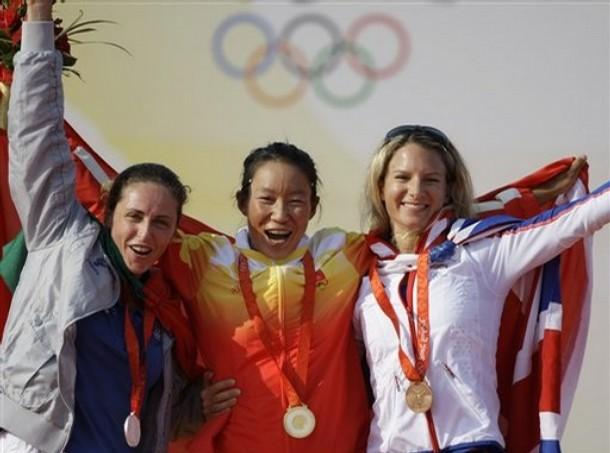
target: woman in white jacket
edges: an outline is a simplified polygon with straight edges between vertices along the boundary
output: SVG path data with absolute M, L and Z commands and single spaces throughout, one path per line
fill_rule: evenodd
M 500 404 L 497 392 L 496 349 L 504 301 L 511 287 L 521 275 L 551 259 L 580 239 L 592 234 L 610 221 L 610 188 L 607 184 L 583 199 L 551 210 L 526 221 L 503 219 L 492 220 L 486 237 L 456 245 L 457 239 L 475 230 L 462 227 L 467 223 L 456 219 L 472 217 L 472 190 L 469 174 L 457 150 L 440 130 L 426 126 L 399 126 L 389 132 L 372 160 L 367 183 L 370 221 L 374 234 L 369 246 L 378 258 L 362 284 L 354 316 L 355 329 L 365 345 L 374 396 L 374 414 L 368 444 L 369 452 L 502 452 L 505 446 L 498 422 Z M 475 228 L 485 228 L 485 224 L 477 224 Z

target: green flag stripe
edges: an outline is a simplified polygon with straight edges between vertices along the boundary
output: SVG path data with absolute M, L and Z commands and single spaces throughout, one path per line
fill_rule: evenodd
M 0 275 L 9 289 L 14 292 L 18 282 L 21 271 L 24 265 L 27 253 L 23 232 L 19 232 L 17 236 L 10 242 L 5 245 L 2 250 L 2 258 L 0 261 Z

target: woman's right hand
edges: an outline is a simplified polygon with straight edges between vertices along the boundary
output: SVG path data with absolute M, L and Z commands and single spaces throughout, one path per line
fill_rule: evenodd
M 236 403 L 241 391 L 235 387 L 236 383 L 234 379 L 227 379 L 212 383 L 213 372 L 207 370 L 204 375 L 204 388 L 200 393 L 203 415 L 206 421 L 210 420 L 219 415 L 230 410 Z

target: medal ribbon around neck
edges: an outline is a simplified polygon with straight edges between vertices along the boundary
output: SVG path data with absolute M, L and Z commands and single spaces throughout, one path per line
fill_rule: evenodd
M 414 352 L 415 364 L 412 363 L 400 344 L 400 327 L 397 315 L 386 293 L 377 268 L 377 258 L 372 262 L 369 271 L 369 276 L 375 299 L 384 313 L 391 321 L 399 340 L 398 349 L 399 362 L 407 378 L 414 383 L 423 381 L 429 362 L 430 343 L 428 289 L 428 279 L 429 259 L 428 252 L 424 252 L 418 255 L 416 272 L 418 301 L 417 308 L 417 321 L 418 328 L 416 332 L 411 297 L 407 297 L 407 312 L 409 320 L 409 324 Z
M 286 386 L 289 407 L 302 406 L 302 401 L 293 383 L 286 374 L 294 375 L 294 371 L 289 361 L 281 361 L 282 351 L 282 344 L 278 334 L 271 329 L 264 320 L 257 304 L 248 265 L 248 259 L 241 253 L 238 259 L 239 280 L 242 293 L 250 318 L 254 324 L 255 331 L 263 343 L 267 351 L 276 364 Z M 313 324 L 313 319 L 315 296 L 315 271 L 311 254 L 307 251 L 302 258 L 305 277 L 305 286 L 301 304 L 301 317 L 299 331 L 299 342 L 296 363 L 296 373 L 303 385 L 303 392 L 307 379 Z
M 128 305 L 126 302 L 125 309 L 124 334 L 128 356 L 131 378 L 132 381 L 130 399 L 130 413 L 127 420 L 135 418 L 137 425 L 136 429 L 137 433 L 134 437 L 127 433 L 127 428 L 125 429 L 127 443 L 132 447 L 136 446 L 139 442 L 140 438 L 139 419 L 144 399 L 146 383 L 146 369 L 145 352 L 153 332 L 154 322 L 156 318 L 152 310 L 145 307 L 143 308 L 144 316 L 144 323 L 143 352 L 140 351 L 140 345 L 131 318 L 129 311 Z

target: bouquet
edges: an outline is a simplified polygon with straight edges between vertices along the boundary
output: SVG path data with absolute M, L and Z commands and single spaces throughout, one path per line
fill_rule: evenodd
M 13 57 L 20 50 L 22 25 L 27 11 L 26 0 L 0 0 L 0 125 L 0 129 L 6 129 L 6 117 L 10 87 L 12 81 L 13 63 Z M 74 74 L 80 78 L 80 73 L 73 68 L 77 60 L 71 53 L 71 44 L 91 43 L 94 41 L 84 41 L 74 38 L 81 34 L 96 31 L 95 25 L 102 24 L 115 23 L 107 20 L 83 20 L 83 11 L 71 24 L 64 28 L 62 19 L 54 19 L 55 48 L 61 52 L 63 59 L 63 70 L 66 75 Z M 99 42 L 116 47 L 129 54 L 126 49 L 112 42 Z

